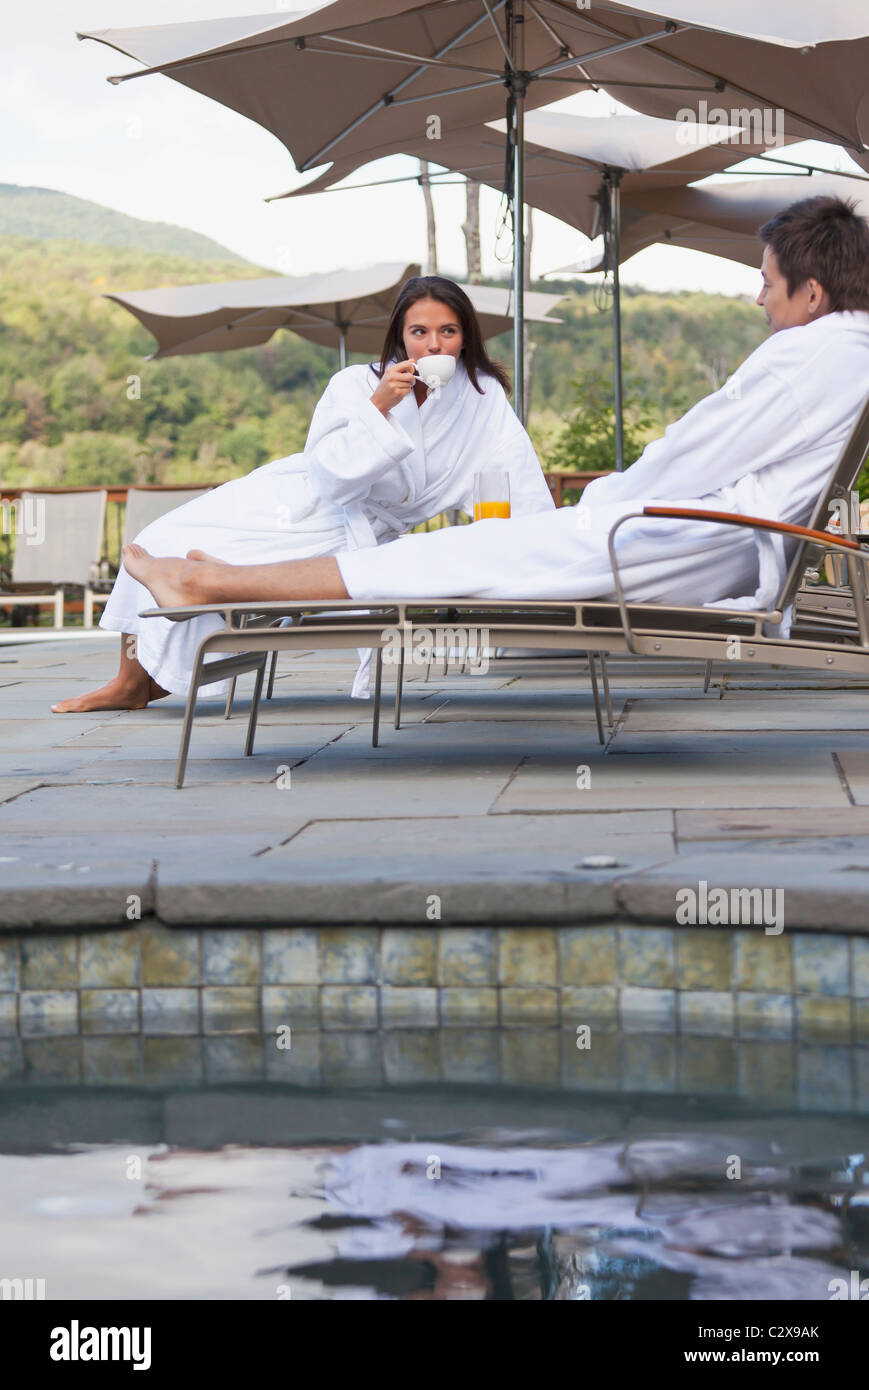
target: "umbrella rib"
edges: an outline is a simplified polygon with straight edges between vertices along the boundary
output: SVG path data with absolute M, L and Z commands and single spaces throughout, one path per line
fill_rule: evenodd
M 545 30 L 550 38 L 564 50 L 567 56 L 572 58 L 576 56 L 571 46 L 560 36 L 539 11 L 536 6 L 529 0 L 528 7 L 530 11 Z M 596 90 L 599 90 L 594 80 L 584 68 L 581 61 L 577 60 L 576 66 L 584 78 L 588 80 Z
M 432 101 L 442 97 L 462 94 L 495 85 L 502 85 L 504 81 L 503 75 L 495 79 L 444 90 L 424 93 L 416 96 L 396 98 L 391 104 L 398 106 L 423 101 Z M 302 166 L 302 171 L 311 166 L 307 165 Z
M 536 80 L 564 70 L 570 67 L 588 63 L 619 54 L 638 47 L 645 47 L 654 40 L 665 38 L 676 32 L 684 32 L 692 26 L 673 26 L 671 21 L 667 28 L 647 36 L 623 41 L 613 46 L 582 55 L 581 61 L 574 57 L 564 58 L 555 63 L 533 71 L 530 75 L 531 79 Z
M 404 62 L 411 61 L 426 67 L 443 67 L 453 70 L 481 74 L 503 80 L 503 74 L 490 69 L 439 58 L 427 58 L 421 55 L 381 47 L 325 33 L 321 38 L 366 52 L 354 52 L 351 56 L 369 58 L 379 61 L 388 60 Z M 310 49 L 313 51 L 337 56 L 336 50 L 328 49 Z M 305 49 L 310 48 L 306 42 Z
M 489 0 L 480 0 L 490 20 L 498 42 L 501 48 L 510 71 L 515 72 L 515 65 L 509 48 L 497 25 L 494 13 L 491 8 Z
M 298 166 L 299 172 L 305 172 L 323 162 L 326 153 L 381 109 L 396 102 L 396 95 L 426 72 L 426 66 L 421 66 L 405 78 L 358 117 L 312 156 Z M 432 58 L 439 58 L 472 33 L 485 21 L 485 16 L 480 16 L 469 24 L 433 54 Z M 507 0 L 494 0 L 495 5 L 499 10 Z M 490 83 L 484 83 L 477 86 L 493 85 Z M 476 89 L 472 87 L 456 91 Z M 440 94 L 428 94 L 435 97 Z

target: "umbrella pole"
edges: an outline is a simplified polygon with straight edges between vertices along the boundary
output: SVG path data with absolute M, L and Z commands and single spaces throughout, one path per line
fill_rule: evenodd
M 608 233 L 608 256 L 613 276 L 613 340 L 616 471 L 624 471 L 623 404 L 623 376 L 620 289 L 620 190 L 621 170 L 606 170 L 609 202 Z
M 513 143 L 513 268 L 514 340 L 513 404 L 520 422 L 525 423 L 524 349 L 525 327 L 524 302 L 525 279 L 524 190 L 525 177 L 524 116 L 527 75 L 523 72 L 524 46 L 524 0 L 513 0 L 508 5 L 510 22 L 512 69 L 509 76 L 513 115 L 512 139 Z
M 346 328 L 341 326 L 339 330 L 340 334 L 339 341 L 339 369 L 342 370 L 346 368 L 347 363 L 346 340 Z

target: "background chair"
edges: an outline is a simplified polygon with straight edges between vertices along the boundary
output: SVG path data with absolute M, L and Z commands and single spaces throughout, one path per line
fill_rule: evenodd
M 16 503 L 15 526 L 16 542 L 9 590 L 0 589 L 0 603 L 26 607 L 54 607 L 54 628 L 62 628 L 64 620 L 64 585 L 81 587 L 84 594 L 84 627 L 92 627 L 94 593 L 91 586 L 100 561 L 107 496 L 106 489 L 84 492 L 58 493 L 23 492 Z

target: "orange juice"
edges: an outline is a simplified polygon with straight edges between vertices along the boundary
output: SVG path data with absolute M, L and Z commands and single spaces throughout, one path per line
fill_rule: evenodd
M 511 506 L 509 501 L 483 501 L 474 504 L 474 521 L 494 518 L 509 519 L 511 514 Z

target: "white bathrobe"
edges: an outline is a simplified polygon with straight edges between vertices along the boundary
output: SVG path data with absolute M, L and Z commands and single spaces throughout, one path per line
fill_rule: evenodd
M 393 597 L 459 597 L 580 600 L 616 598 L 607 544 L 611 526 L 622 516 L 655 504 L 722 510 L 804 525 L 869 393 L 869 312 L 832 313 L 806 326 L 778 331 L 753 352 L 722 389 L 701 401 L 651 445 L 627 471 L 591 482 L 577 506 L 513 521 L 485 521 L 428 536 L 412 536 L 377 550 L 337 556 L 347 592 L 355 599 Z M 770 606 L 778 591 L 785 567 L 781 539 L 725 525 L 648 518 L 627 522 L 617 535 L 618 562 L 627 598 L 691 604 L 733 600 L 733 606 Z
M 473 387 L 461 360 L 452 379 L 418 406 L 413 391 L 385 416 L 370 401 L 379 380 L 370 365 L 354 365 L 333 376 L 316 408 L 303 452 L 265 465 L 194 500 L 154 521 L 136 539 L 156 556 L 181 556 L 196 547 L 234 564 L 255 564 L 333 554 L 340 550 L 375 547 L 446 509 L 472 510 L 474 473 L 484 469 L 504 469 L 510 474 L 512 512 L 516 515 L 553 511 L 554 504 L 530 440 L 495 378 L 479 375 L 482 394 Z M 147 590 L 122 569 L 101 617 L 100 626 L 136 636 L 138 660 L 160 686 L 174 694 L 187 691 L 198 644 L 207 633 L 223 626 L 219 617 L 207 616 L 181 623 L 137 617 L 155 604 Z M 364 661 L 353 694 L 367 693 L 367 674 Z M 226 685 L 213 683 L 205 693 L 218 694 Z M 438 580 L 449 589 L 451 578 L 445 573 Z

